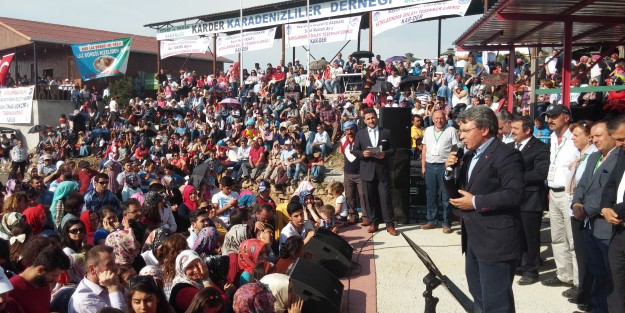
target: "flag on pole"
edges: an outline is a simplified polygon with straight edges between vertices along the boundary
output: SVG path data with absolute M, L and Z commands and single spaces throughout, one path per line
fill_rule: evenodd
M 0 86 L 5 86 L 6 84 L 7 79 L 11 63 L 14 56 L 14 53 L 13 53 L 3 56 L 0 62 Z

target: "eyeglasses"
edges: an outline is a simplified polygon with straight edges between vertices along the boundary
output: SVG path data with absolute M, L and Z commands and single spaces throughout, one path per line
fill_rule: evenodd
M 206 211 L 210 210 L 210 207 L 208 206 L 202 206 L 198 208 L 201 210 L 206 210 Z
M 474 127 L 472 128 L 463 130 L 459 130 L 460 133 L 463 134 L 467 134 L 471 133 L 474 129 L 480 128 L 478 127 Z
M 68 230 L 69 233 L 72 234 L 84 233 L 84 228 L 80 227 L 82 228 L 76 228 Z
M 101 185 L 107 185 L 110 183 L 107 181 L 98 181 L 97 183 Z

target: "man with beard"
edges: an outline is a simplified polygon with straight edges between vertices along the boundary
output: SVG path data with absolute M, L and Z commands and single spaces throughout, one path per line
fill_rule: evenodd
M 35 259 L 32 264 L 21 273 L 11 278 L 10 281 L 14 288 L 8 295 L 20 304 L 25 312 L 49 312 L 49 307 L 51 299 L 51 286 L 57 282 L 58 278 L 70 265 L 70 261 L 63 251 L 60 247 L 47 247 L 40 252 Z
M 122 310 L 126 307 L 124 295 L 124 288 L 120 282 L 118 275 L 118 266 L 115 262 L 115 257 L 112 247 L 98 245 L 90 250 L 86 256 L 86 263 L 87 273 L 77 287 L 69 302 L 69 313 L 87 313 L 96 312 L 105 307 L 111 307 Z
M 38 202 L 43 205 L 46 209 L 50 207 L 54 194 L 54 193 L 49 191 L 46 187 L 41 176 L 34 176 L 31 180 L 31 188 L 38 193 Z

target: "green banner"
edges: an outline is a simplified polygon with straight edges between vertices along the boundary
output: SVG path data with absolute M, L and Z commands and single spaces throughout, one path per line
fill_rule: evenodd
M 128 57 L 130 52 L 130 47 L 132 39 L 130 38 L 123 38 L 106 41 L 72 45 L 72 50 L 81 75 L 82 80 L 86 81 L 106 77 L 124 75 L 127 68 Z

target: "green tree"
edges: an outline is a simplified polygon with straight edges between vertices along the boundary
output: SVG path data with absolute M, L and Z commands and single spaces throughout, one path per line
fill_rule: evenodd
M 124 77 L 110 84 L 110 94 L 118 97 L 117 103 L 120 105 L 120 108 L 125 108 L 128 104 L 130 99 L 134 98 L 134 90 L 132 78 L 128 77 Z M 109 99 L 104 99 L 108 103 Z

